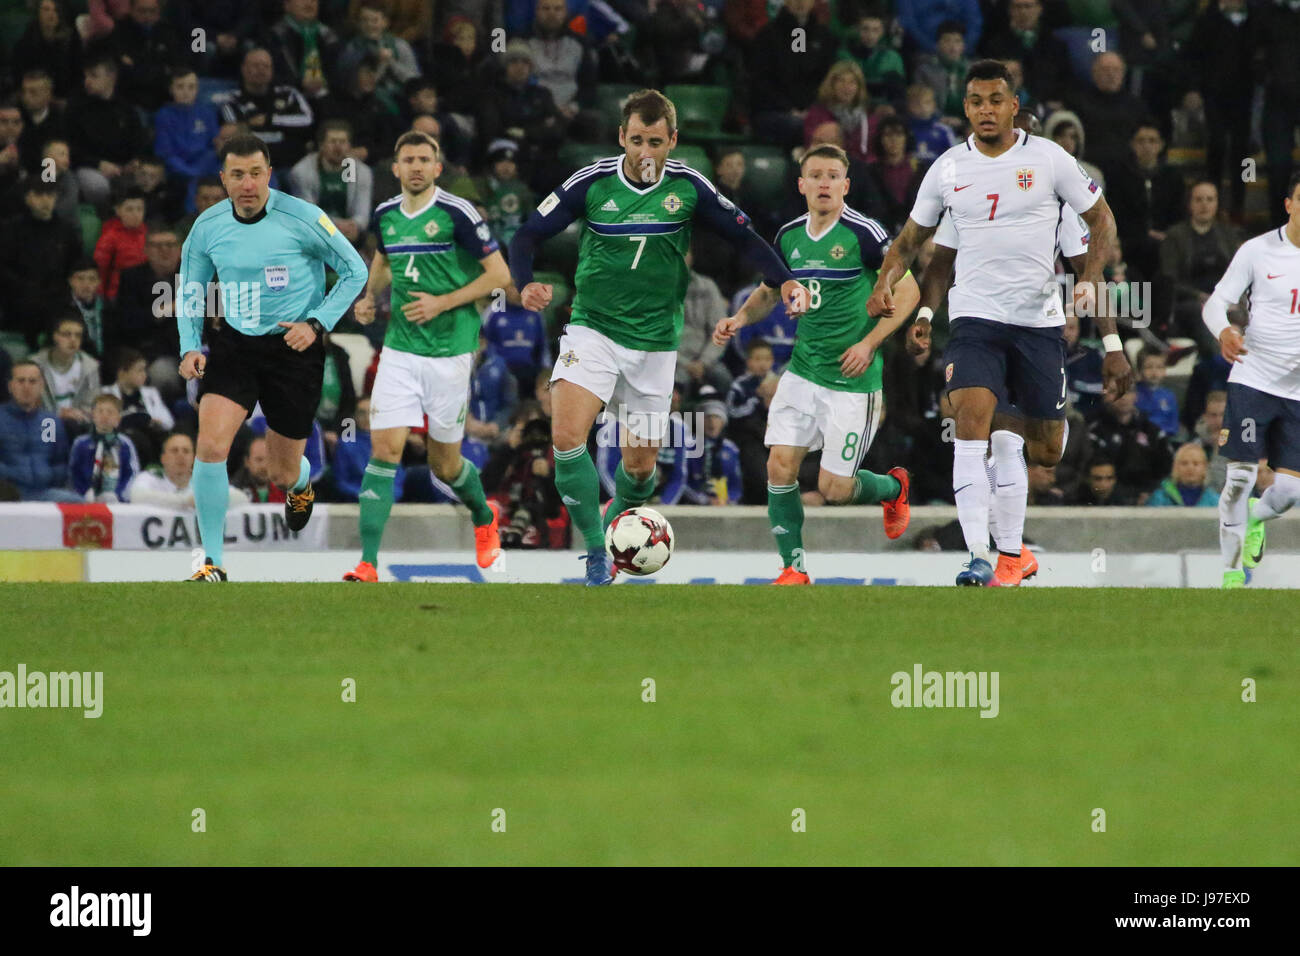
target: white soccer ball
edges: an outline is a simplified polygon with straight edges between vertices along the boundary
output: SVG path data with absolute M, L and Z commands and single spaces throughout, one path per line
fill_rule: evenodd
M 607 552 L 618 571 L 638 576 L 650 575 L 661 569 L 671 558 L 675 545 L 670 523 L 658 512 L 644 506 L 621 512 L 607 528 L 605 538 Z

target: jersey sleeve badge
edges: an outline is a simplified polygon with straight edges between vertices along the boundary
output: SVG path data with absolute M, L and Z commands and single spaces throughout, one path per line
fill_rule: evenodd
M 541 202 L 537 208 L 538 213 L 543 216 L 548 215 L 559 203 L 559 199 L 553 191 Z
M 322 213 L 317 222 L 331 237 L 335 235 L 337 231 L 337 229 L 329 218 L 327 214 Z

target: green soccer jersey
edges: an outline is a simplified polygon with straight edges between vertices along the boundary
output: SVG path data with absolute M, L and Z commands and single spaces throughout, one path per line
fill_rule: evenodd
M 541 202 L 531 222 L 540 237 L 554 235 L 575 219 L 583 221 L 570 323 L 599 331 L 621 346 L 642 351 L 676 351 L 683 323 L 683 305 L 690 274 L 684 258 L 690 244 L 693 222 L 702 222 L 724 239 L 743 246 L 773 280 L 790 278 L 777 262 L 763 260 L 772 253 L 750 227 L 750 219 L 723 196 L 700 173 L 682 163 L 668 159 L 662 177 L 652 185 L 633 184 L 624 174 L 622 154 L 581 169 Z M 516 281 L 527 281 L 529 273 L 517 272 Z M 520 256 L 511 255 L 511 266 L 517 270 Z
M 867 315 L 866 306 L 890 240 L 884 226 L 846 206 L 837 220 L 818 238 L 809 234 L 810 215 L 806 214 L 783 226 L 776 237 L 776 248 L 797 279 L 811 292 L 808 312 L 799 318 L 795 344 L 787 369 L 806 379 L 836 391 L 871 392 L 882 388 L 882 359 L 879 349 L 863 375 L 847 379 L 841 371 L 841 357 L 845 350 L 863 339 L 875 326 L 878 320 Z
M 413 299 L 413 292 L 446 295 L 470 283 L 484 272 L 480 260 L 499 249 L 498 244 L 472 204 L 435 186 L 427 202 L 414 214 L 403 211 L 401 194 L 377 206 L 370 229 L 378 238 L 378 251 L 388 257 L 392 276 L 391 311 L 384 347 L 424 356 L 443 357 L 475 352 L 477 347 L 481 319 L 471 302 L 443 313 L 420 326 L 405 319 L 401 308 Z

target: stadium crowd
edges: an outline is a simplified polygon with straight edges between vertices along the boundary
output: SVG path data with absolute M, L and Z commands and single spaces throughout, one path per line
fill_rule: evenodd
M 620 98 L 645 85 L 663 89 L 678 106 L 681 159 L 700 169 L 770 237 L 804 208 L 795 184 L 797 156 L 814 142 L 838 142 L 851 156 L 849 205 L 898 230 L 928 164 L 967 133 L 961 102 L 967 62 L 983 55 L 1010 61 L 1022 106 L 1103 185 L 1118 224 L 1120 248 L 1105 275 L 1130 308 L 1121 323 L 1141 384 L 1116 402 L 1102 400 L 1100 347 L 1073 317 L 1067 325 L 1070 439 L 1059 467 L 1031 469 L 1031 504 L 1215 506 L 1226 465 L 1217 451 L 1229 368 L 1203 327 L 1199 310 L 1245 236 L 1280 222 L 1300 116 L 1300 0 L 501 0 L 0 0 L 0 373 L 10 397 L 0 408 L 0 500 L 185 502 L 197 417 L 177 369 L 178 336 L 171 304 L 183 241 L 197 215 L 224 198 L 215 151 L 231 135 L 250 130 L 268 142 L 277 175 L 272 184 L 319 205 L 369 261 L 376 245 L 368 233 L 373 206 L 399 190 L 390 168 L 395 137 L 411 128 L 437 136 L 446 164 L 439 186 L 476 204 L 504 249 L 541 195 L 591 159 L 615 153 Z M 725 244 L 696 233 L 673 407 L 689 413 L 661 455 L 660 503 L 765 504 L 764 420 L 797 328 L 780 306 L 723 350 L 710 344 L 712 326 L 744 301 L 756 278 Z M 538 277 L 557 289 L 545 314 L 524 310 L 513 287 L 484 305 L 464 445 L 489 494 L 507 505 L 501 535 L 508 546 L 559 544 L 564 515 L 551 478 L 548 372 L 572 292 L 578 233 L 570 229 L 540 250 Z M 914 503 L 951 502 L 951 445 L 941 413 L 943 322 L 931 351 L 915 356 L 892 344 L 885 357 L 886 419 L 864 464 L 880 473 L 899 463 L 910 469 Z M 316 433 L 307 450 L 322 500 L 355 500 L 369 451 L 368 397 L 388 316 L 382 295 L 373 326 L 345 319 L 332 337 Z M 269 480 L 256 414 L 231 453 L 232 500 L 284 500 Z M 397 482 L 401 501 L 445 501 L 450 491 L 431 478 L 417 434 Z M 592 435 L 602 476 L 612 488 L 617 443 Z M 805 502 L 816 505 L 817 455 L 806 460 Z

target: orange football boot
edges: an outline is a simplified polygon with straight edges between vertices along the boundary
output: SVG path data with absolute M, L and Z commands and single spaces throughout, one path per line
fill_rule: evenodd
M 1011 557 L 999 553 L 998 561 L 993 580 L 989 583 L 992 587 L 1015 587 L 1020 585 L 1022 580 L 1022 557 Z
M 476 526 L 474 531 L 477 563 L 480 568 L 488 568 L 501 553 L 500 541 L 498 528 L 499 512 L 499 507 L 495 501 L 488 501 L 487 503 L 492 513 L 492 520 L 488 525 Z
M 775 581 L 771 582 L 774 585 L 811 585 L 812 581 L 808 575 L 795 569 L 794 567 L 786 567 Z
M 1021 565 L 1022 581 L 1027 580 L 1035 576 L 1039 570 L 1039 566 L 1035 556 L 1027 547 L 1022 546 L 1020 558 Z
M 897 466 L 888 470 L 888 474 L 896 478 L 900 485 L 900 493 L 893 501 L 881 502 L 884 513 L 884 529 L 888 538 L 895 539 L 901 536 L 907 528 L 910 518 L 909 495 L 909 475 L 905 468 Z
M 354 570 L 344 574 L 343 581 L 355 582 L 376 583 L 378 580 L 377 570 L 374 565 L 365 561 L 361 561 Z

